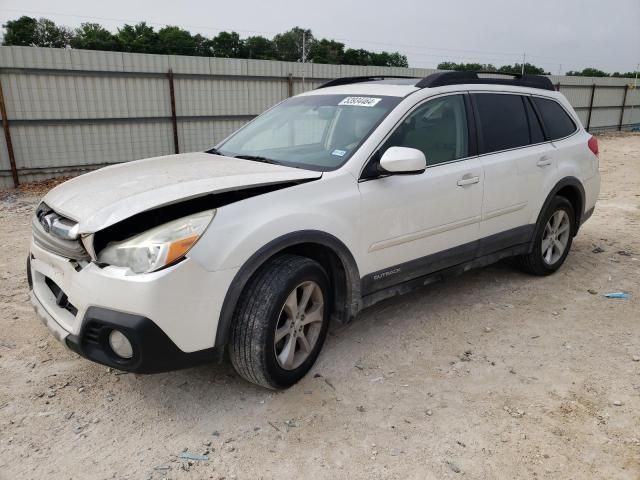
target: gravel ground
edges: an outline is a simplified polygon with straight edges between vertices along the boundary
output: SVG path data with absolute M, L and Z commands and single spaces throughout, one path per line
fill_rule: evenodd
M 529 277 L 504 262 L 378 305 L 364 312 L 350 325 L 333 327 L 323 352 L 311 374 L 287 392 L 271 392 L 243 382 L 228 365 L 211 365 L 149 377 L 121 373 L 79 358 L 56 341 L 35 317 L 28 301 L 24 267 L 30 232 L 29 219 L 41 192 L 34 190 L 0 192 L 0 281 L 0 479 L 96 479 L 311 478 L 528 479 L 640 479 L 640 134 L 600 137 L 603 187 L 595 215 L 582 229 L 562 270 L 548 278 Z M 632 292 L 631 300 L 606 299 L 602 294 L 620 290 Z M 180 460 L 183 451 L 207 455 L 208 460 Z

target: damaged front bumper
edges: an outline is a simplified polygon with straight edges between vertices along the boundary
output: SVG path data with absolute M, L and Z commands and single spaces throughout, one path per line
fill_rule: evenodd
M 188 258 L 173 266 L 154 273 L 141 275 L 124 275 L 122 269 L 100 267 L 92 263 L 82 266 L 68 259 L 52 253 L 33 243 L 27 264 L 31 302 L 38 316 L 56 338 L 77 353 L 93 361 L 126 371 L 148 373 L 178 369 L 218 358 L 221 351 L 213 349 L 219 312 L 227 289 L 236 271 L 208 272 Z M 133 345 L 133 357 L 125 359 L 117 356 L 110 346 L 108 336 L 114 330 L 120 330 Z
M 220 359 L 223 352 L 221 348 L 211 348 L 189 353 L 181 351 L 158 326 L 150 320 L 144 317 L 97 307 L 90 307 L 85 314 L 81 331 L 78 335 L 72 335 L 56 322 L 31 290 L 30 295 L 31 302 L 38 316 L 47 327 L 53 336 L 79 355 L 95 362 L 118 369 L 138 373 L 154 373 L 174 370 Z M 133 356 L 126 359 L 120 357 L 109 347 L 108 336 L 114 329 L 122 332 L 132 344 Z

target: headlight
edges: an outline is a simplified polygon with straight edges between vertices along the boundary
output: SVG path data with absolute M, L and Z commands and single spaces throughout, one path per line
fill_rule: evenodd
M 142 233 L 120 242 L 110 242 L 98 255 L 98 261 L 112 266 L 127 267 L 136 273 L 147 273 L 158 269 L 183 257 L 202 235 L 215 215 L 216 210 L 214 209 L 187 216 L 161 225 Z

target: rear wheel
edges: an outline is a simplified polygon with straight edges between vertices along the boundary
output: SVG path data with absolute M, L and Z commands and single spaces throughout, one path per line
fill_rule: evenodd
M 329 281 L 325 270 L 315 261 L 295 255 L 284 255 L 270 260 L 257 272 L 247 285 L 236 310 L 230 341 L 230 358 L 235 370 L 246 380 L 269 388 L 280 389 L 287 388 L 301 379 L 311 368 L 320 352 L 326 336 L 329 321 L 328 308 Z
M 555 196 L 542 216 L 536 230 L 533 249 L 529 254 L 519 257 L 519 263 L 524 270 L 535 275 L 548 275 L 558 270 L 565 260 L 570 250 L 575 229 L 575 213 L 572 205 L 565 197 Z

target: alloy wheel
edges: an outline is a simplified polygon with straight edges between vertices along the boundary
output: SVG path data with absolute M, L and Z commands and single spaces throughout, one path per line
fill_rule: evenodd
M 308 281 L 300 284 L 290 292 L 282 308 L 276 327 L 274 339 L 275 354 L 279 366 L 286 370 L 293 370 L 299 367 L 310 355 L 318 340 L 324 318 L 324 298 L 322 290 L 318 284 L 312 281 Z
M 544 262 L 548 265 L 553 265 L 562 257 L 567 247 L 571 233 L 571 225 L 569 217 L 565 210 L 557 210 L 549 219 L 544 229 L 541 246 L 541 251 Z

